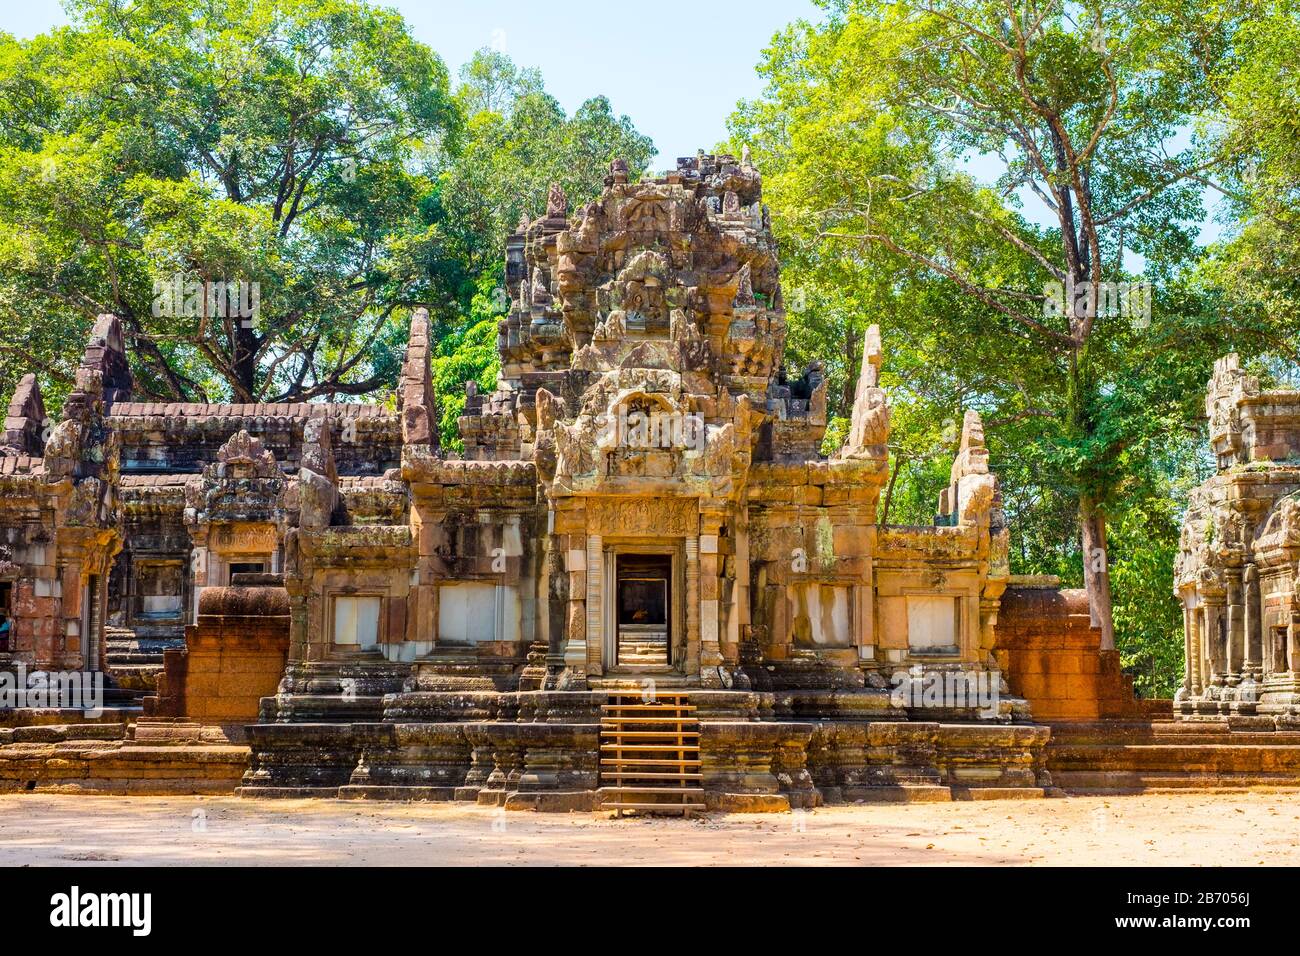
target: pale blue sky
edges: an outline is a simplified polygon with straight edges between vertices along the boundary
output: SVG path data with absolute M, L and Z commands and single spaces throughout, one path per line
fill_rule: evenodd
M 652 137 L 659 153 L 653 164 L 657 169 L 672 167 L 676 157 L 714 146 L 726 133 L 725 122 L 739 98 L 758 96 L 763 84 L 754 69 L 773 34 L 798 17 L 819 19 L 819 11 L 810 0 L 715 0 L 702 7 L 664 2 L 611 4 L 608 0 L 565 0 L 557 5 L 529 0 L 475 0 L 471 2 L 434 2 L 430 0 L 392 0 L 379 4 L 400 10 L 417 38 L 438 52 L 454 74 L 476 49 L 497 44 L 520 65 L 540 67 L 548 89 L 570 113 L 588 96 L 604 93 L 617 112 L 629 115 L 639 129 Z M 59 0 L 7 0 L 0 15 L 0 29 L 25 39 L 67 21 Z

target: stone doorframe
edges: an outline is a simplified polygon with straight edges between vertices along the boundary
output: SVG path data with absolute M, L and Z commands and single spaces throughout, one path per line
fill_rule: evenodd
M 191 528 L 191 581 L 190 593 L 191 605 L 187 614 L 188 623 L 197 624 L 199 596 L 205 587 L 229 585 L 228 567 L 244 561 L 266 563 L 271 574 L 282 570 L 282 545 L 278 528 L 271 522 L 219 522 Z
M 90 573 L 83 577 L 81 604 L 81 617 L 79 641 L 82 658 L 82 669 L 86 671 L 100 671 L 102 622 L 104 618 L 105 592 L 102 574 Z
M 591 607 L 593 583 L 600 588 L 598 599 L 600 630 L 599 640 L 591 642 L 598 652 L 592 676 L 616 674 L 684 674 L 689 672 L 690 643 L 687 627 L 687 594 L 686 541 L 681 538 L 646 539 L 635 537 L 609 537 L 600 539 L 599 573 L 588 575 L 588 606 Z M 668 609 L 670 664 L 660 668 L 647 667 L 621 668 L 617 665 L 617 557 L 623 554 L 669 555 L 671 559 L 671 582 Z

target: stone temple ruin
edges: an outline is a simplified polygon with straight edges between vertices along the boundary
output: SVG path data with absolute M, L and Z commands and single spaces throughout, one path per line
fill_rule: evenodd
M 1208 390 L 1205 408 L 1218 472 L 1191 493 L 1175 567 L 1175 588 L 1184 610 L 1186 649 L 1184 682 L 1174 701 L 1178 716 L 1196 720 L 1229 720 L 1242 726 L 1300 729 L 1300 505 L 1300 391 L 1261 391 L 1258 380 L 1244 372 L 1236 354 L 1218 360 Z
M 825 458 L 826 386 L 819 364 L 793 375 L 783 365 L 786 324 L 777 258 L 758 173 L 746 159 L 699 154 L 664 176 L 633 183 L 617 160 L 598 199 L 575 212 L 553 187 L 544 217 L 524 221 L 507 243 L 505 278 L 512 302 L 499 327 L 500 377 L 490 396 L 468 389 L 461 456 L 439 448 L 427 315 L 414 313 L 394 410 L 368 404 L 180 405 L 135 401 L 118 319 L 100 317 L 60 421 L 49 428 L 34 377 L 24 378 L 7 413 L 0 464 L 0 613 L 9 625 L 0 668 L 107 671 L 117 691 L 150 692 L 127 744 L 199 727 L 194 739 L 238 745 L 243 794 L 476 800 L 513 807 L 789 808 L 828 800 L 1041 792 L 1052 784 L 1044 760 L 1049 728 L 1033 723 L 1026 696 L 1061 715 L 1102 716 L 1097 701 L 1122 704 L 1117 660 L 1099 668 L 1095 630 L 1081 624 L 1086 661 L 1064 676 L 1030 672 L 1018 697 L 1019 661 L 1045 661 L 1034 621 L 1020 615 L 1015 646 L 998 643 L 1004 590 L 1056 595 L 1008 576 L 1008 536 L 977 413 L 966 413 L 958 451 L 932 527 L 879 526 L 876 514 L 887 471 L 889 416 L 878 331 L 868 331 L 846 444 Z M 1251 629 L 1247 593 L 1266 595 L 1266 635 L 1285 622 L 1272 607 L 1283 580 L 1262 557 L 1225 592 L 1200 591 L 1198 608 L 1227 607 L 1228 634 Z M 1190 700 L 1260 663 L 1245 644 L 1245 656 L 1213 655 Z M 1239 482 L 1277 497 L 1283 484 L 1269 473 L 1244 471 Z M 1276 521 L 1267 539 L 1280 557 L 1291 526 Z M 1260 672 L 1266 683 L 1277 668 L 1271 643 Z

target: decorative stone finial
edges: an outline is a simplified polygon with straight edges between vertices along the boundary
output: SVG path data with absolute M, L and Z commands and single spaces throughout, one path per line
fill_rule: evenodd
M 848 438 L 841 454 L 844 458 L 884 458 L 886 454 L 885 446 L 889 433 L 890 415 L 886 394 L 879 386 L 879 372 L 882 356 L 879 326 L 873 325 L 868 328 L 864 337 L 862 364 L 856 388 Z
M 264 478 L 281 477 L 274 455 L 260 440 L 245 429 L 241 429 L 225 442 L 217 451 L 214 474 L 218 477 L 246 478 L 251 477 Z

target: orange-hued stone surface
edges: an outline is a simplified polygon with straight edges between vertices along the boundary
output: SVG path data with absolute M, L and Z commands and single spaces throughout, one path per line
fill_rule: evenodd
M 1140 705 L 1134 700 L 1131 678 L 1121 672 L 1118 652 L 1100 650 L 1101 631 L 1090 624 L 1086 594 L 1081 590 L 1040 587 L 1018 587 L 1013 584 L 1003 594 L 997 627 L 996 656 L 1004 672 L 1012 694 L 1027 699 L 1035 719 L 1043 722 L 1095 719 L 1138 715 Z
M 611 813 L 517 813 L 465 804 L 361 804 L 316 800 L 258 801 L 208 797 L 88 799 L 49 795 L 0 796 L 0 866 L 114 864 L 181 865 L 691 865 L 1131 865 L 1200 866 L 1212 861 L 1247 866 L 1300 866 L 1300 848 L 1293 838 L 1300 819 L 1296 790 L 1242 793 L 1191 793 L 1000 802 L 919 803 L 824 807 L 795 816 L 712 815 L 695 819 L 611 819 Z

